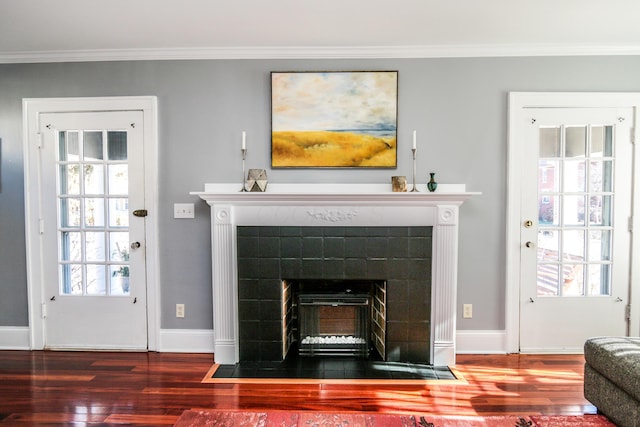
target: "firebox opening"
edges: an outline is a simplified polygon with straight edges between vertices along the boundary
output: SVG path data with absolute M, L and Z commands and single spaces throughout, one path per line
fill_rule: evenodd
M 283 307 L 283 359 L 297 357 L 349 356 L 379 360 L 385 360 L 386 310 L 386 280 L 304 280 L 283 280 L 282 295 Z

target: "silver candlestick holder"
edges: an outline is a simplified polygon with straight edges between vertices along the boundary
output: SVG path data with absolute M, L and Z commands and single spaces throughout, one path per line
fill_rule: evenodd
M 413 162 L 413 186 L 411 192 L 419 192 L 419 191 L 416 187 L 416 154 L 417 150 L 416 148 L 412 148 Z
M 239 192 L 246 192 L 248 191 L 246 187 L 245 168 L 245 163 L 246 159 L 247 149 L 243 148 L 242 150 L 241 148 L 242 156 L 242 188 Z

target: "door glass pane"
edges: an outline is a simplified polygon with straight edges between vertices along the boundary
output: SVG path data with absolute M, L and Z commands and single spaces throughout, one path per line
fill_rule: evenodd
M 559 276 L 558 278 L 559 268 L 559 264 L 539 263 L 537 267 L 537 290 L 538 296 L 555 296 L 559 294 L 558 290 Z
M 128 165 L 119 164 L 115 165 L 109 165 L 109 195 L 118 195 L 127 194 L 128 190 Z
M 585 257 L 584 230 L 565 230 L 561 233 L 563 237 L 562 242 L 562 251 L 564 260 L 575 261 L 584 261 Z
M 589 233 L 589 244 L 588 249 L 589 257 L 589 261 L 610 261 L 612 248 L 611 245 L 612 237 L 611 239 L 612 230 L 591 230 Z
M 129 293 L 129 267 L 126 265 L 111 265 L 110 268 L 110 294 L 115 295 L 125 295 Z
M 559 191 L 559 182 L 560 184 L 559 174 L 560 170 L 558 161 L 546 160 L 539 160 L 538 172 L 539 190 L 541 193 L 548 192 L 555 192 Z
M 585 214 L 584 207 L 584 196 L 569 195 L 563 197 L 562 211 L 563 213 L 563 225 L 580 225 L 584 224 L 584 218 Z
M 127 160 L 127 136 L 126 132 L 120 132 L 112 131 L 108 133 L 108 159 L 113 161 L 120 160 Z
M 86 269 L 87 280 L 86 293 L 88 295 L 106 295 L 106 289 L 105 274 L 106 270 L 105 265 L 87 264 Z
M 612 192 L 612 173 L 613 163 L 610 159 L 605 161 L 591 161 L 589 165 L 589 183 L 591 192 Z
M 605 142 L 604 127 L 602 126 L 593 126 L 591 132 L 591 147 L 590 154 L 592 158 L 597 157 L 604 157 L 604 146 Z
M 80 198 L 60 198 L 60 225 L 65 228 L 74 227 L 78 227 L 80 224 Z
M 612 226 L 611 217 L 611 196 L 591 196 L 589 206 L 589 221 L 591 225 Z
M 565 145 L 565 157 L 569 158 L 580 157 L 585 157 L 586 151 L 586 127 L 567 127 L 565 130 L 565 136 L 566 140 Z
M 79 165 L 75 164 L 60 165 L 60 195 L 75 195 L 80 194 L 80 186 Z
M 585 161 L 566 161 L 564 164 L 564 177 L 563 184 L 564 186 L 563 191 L 568 192 L 585 192 Z
M 61 276 L 61 283 L 63 284 L 63 288 L 62 293 L 70 295 L 83 295 L 83 287 L 82 264 L 60 264 Z
M 87 261 L 105 261 L 105 232 L 86 232 L 85 235 L 85 252 Z
M 559 225 L 559 211 L 558 209 L 560 205 L 558 196 L 541 195 L 539 198 L 539 223 L 547 225 Z
M 109 217 L 109 227 L 128 227 L 129 221 L 128 199 L 124 198 L 109 198 L 109 209 L 108 213 Z
M 110 239 L 110 261 L 116 261 L 118 262 L 129 261 L 129 233 L 123 232 L 113 232 L 109 233 Z
M 73 261 L 77 262 L 82 261 L 82 237 L 81 233 L 77 232 L 63 232 L 61 240 L 60 257 L 61 261 Z
M 85 213 L 84 211 L 85 224 L 83 224 L 87 227 L 104 227 L 105 223 L 104 212 L 104 198 L 84 198 L 85 204 Z
M 544 230 L 538 232 L 538 261 L 559 261 L 559 232 L 550 230 Z
M 588 295 L 600 296 L 603 295 L 609 295 L 611 290 L 610 291 L 611 275 L 610 277 L 611 269 L 611 264 L 589 264 L 588 289 Z
M 604 166 L 602 161 L 598 160 L 597 162 L 592 160 L 589 164 L 589 189 L 594 192 L 601 192 L 603 187 L 602 186 L 602 174 Z
M 127 140 L 127 131 L 108 131 L 92 130 L 60 132 L 58 138 L 58 160 L 59 180 L 58 185 L 59 237 L 61 293 L 69 295 L 129 295 L 129 234 Z
M 59 157 L 60 161 L 77 161 L 79 158 L 79 141 L 78 132 L 74 131 L 68 131 L 66 132 L 60 132 L 58 140 L 59 140 Z
M 103 137 L 102 132 L 90 131 L 92 132 L 84 132 L 84 160 L 103 160 Z
M 540 144 L 539 150 L 541 158 L 553 158 L 560 157 L 560 127 L 542 128 L 541 126 L 540 131 Z
M 593 126 L 591 133 L 591 158 L 604 157 L 611 157 L 613 154 L 613 126 Z
M 84 194 L 93 194 L 95 195 L 104 194 L 104 166 L 99 164 L 89 164 L 84 166 Z
M 584 270 L 586 266 L 583 264 L 572 264 L 568 263 L 564 264 L 563 273 L 562 296 L 580 296 L 584 295 Z

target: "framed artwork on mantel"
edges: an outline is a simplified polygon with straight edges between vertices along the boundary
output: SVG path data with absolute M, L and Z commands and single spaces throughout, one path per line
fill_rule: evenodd
M 330 71 L 326 72 L 271 72 L 271 118 L 272 122 L 271 155 L 272 168 L 397 168 L 397 109 L 398 71 Z

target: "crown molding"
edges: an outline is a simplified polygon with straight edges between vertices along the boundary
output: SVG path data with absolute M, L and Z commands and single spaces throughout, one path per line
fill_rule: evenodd
M 0 64 L 23 63 L 127 61 L 166 60 L 231 59 L 399 59 L 424 58 L 504 57 L 561 56 L 605 56 L 618 55 L 623 56 L 640 55 L 640 45 L 615 45 L 535 44 L 521 45 L 512 44 L 508 45 L 435 45 L 413 46 L 352 46 L 342 47 L 320 46 L 303 47 L 286 46 L 264 47 L 219 47 L 120 49 L 72 50 L 0 52 Z

